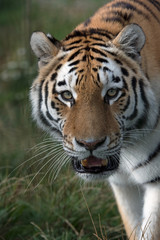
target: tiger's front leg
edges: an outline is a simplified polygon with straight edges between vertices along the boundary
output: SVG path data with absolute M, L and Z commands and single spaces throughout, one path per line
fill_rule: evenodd
M 113 190 L 121 217 L 123 221 L 126 232 L 129 240 L 138 240 L 138 238 L 140 234 L 140 230 L 142 219 L 143 199 L 143 190 L 139 188 L 136 186 L 124 185 L 126 186 L 121 185 L 117 185 L 112 183 L 111 185 Z
M 142 225 L 141 230 L 142 230 L 139 238 L 141 240 L 160 240 L 160 187 L 158 183 L 156 184 L 157 183 L 151 184 L 153 183 L 146 185 L 145 188 L 144 202 L 143 213 Z

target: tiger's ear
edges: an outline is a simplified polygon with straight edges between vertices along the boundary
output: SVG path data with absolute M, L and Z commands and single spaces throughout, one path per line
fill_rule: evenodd
M 51 59 L 57 54 L 61 47 L 61 43 L 50 35 L 50 34 L 45 35 L 43 32 L 34 32 L 31 37 L 30 43 L 33 51 L 39 60 L 39 67 L 42 67 L 50 62 Z
M 140 52 L 144 45 L 146 40 L 145 35 L 142 29 L 139 25 L 135 24 L 130 24 L 123 28 L 122 30 L 113 41 L 114 46 L 115 45 L 122 50 L 129 56 L 133 58 L 135 60 L 139 62 L 140 62 Z

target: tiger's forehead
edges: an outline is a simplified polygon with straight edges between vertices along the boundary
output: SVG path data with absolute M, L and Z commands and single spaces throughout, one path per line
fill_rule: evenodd
M 112 58 L 106 57 L 103 56 L 98 58 L 98 56 L 97 55 L 91 59 L 90 60 L 90 56 L 93 56 L 92 50 L 88 56 L 84 53 L 87 53 L 82 51 L 79 57 L 80 58 L 73 59 L 70 61 L 66 61 L 61 67 L 57 75 L 56 84 L 56 90 L 59 91 L 63 91 L 67 90 L 71 91 L 74 97 L 76 98 L 77 97 L 77 93 L 83 90 L 81 89 L 83 89 L 87 92 L 92 91 L 99 88 L 105 92 L 104 88 L 106 89 L 112 87 L 116 84 L 116 87 L 121 87 L 122 84 L 121 79 L 122 73 L 121 64 L 117 61 L 113 60 Z M 81 58 L 85 58 L 82 62 Z
M 76 97 L 77 93 L 82 91 L 84 88 L 86 92 L 92 91 L 97 88 L 104 89 L 111 87 L 114 85 L 121 84 L 121 76 L 124 75 L 123 67 L 124 65 L 117 55 L 111 51 L 111 46 L 110 41 L 113 37 L 106 33 L 103 33 L 103 31 L 98 34 L 93 32 L 92 34 L 83 32 L 76 32 L 70 35 L 64 40 L 63 44 L 64 48 L 63 48 L 65 56 L 59 64 L 57 68 L 58 70 L 56 73 L 56 91 L 62 91 L 69 90 Z M 128 73 L 126 69 L 126 76 Z

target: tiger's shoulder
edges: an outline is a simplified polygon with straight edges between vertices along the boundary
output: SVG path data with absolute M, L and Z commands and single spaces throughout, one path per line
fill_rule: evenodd
M 76 30 L 86 30 L 92 28 L 98 28 L 107 30 L 113 34 L 114 35 L 118 34 L 125 26 L 132 23 L 136 23 L 144 27 L 149 23 L 151 24 L 156 23 L 160 24 L 160 15 L 159 17 L 160 9 L 160 2 L 159 0 L 155 2 L 156 1 L 140 0 L 114 0 L 109 3 L 108 3 L 96 11 L 94 15 L 81 24 L 76 27 Z
M 159 48 L 160 36 L 160 31 L 158 31 L 160 24 L 160 1 L 137 0 L 131 1 L 133 0 L 114 0 L 100 8 L 94 15 L 76 27 L 75 31 L 91 31 L 97 29 L 97 34 L 99 34 L 98 30 L 102 31 L 106 31 L 111 38 L 113 40 L 123 28 L 128 25 L 133 23 L 139 25 L 142 29 L 144 33 L 146 38 L 145 45 L 141 52 L 142 60 L 142 68 L 145 74 L 151 79 L 157 79 L 157 75 L 159 75 L 160 47 Z

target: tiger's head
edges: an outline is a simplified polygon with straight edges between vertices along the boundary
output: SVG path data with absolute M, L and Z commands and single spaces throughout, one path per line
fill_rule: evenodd
M 128 143 L 132 143 L 136 138 L 131 139 L 129 133 L 134 129 L 152 128 L 155 123 L 155 115 L 153 109 L 155 99 L 149 83 L 141 69 L 141 59 L 140 52 L 145 43 L 145 36 L 141 28 L 137 24 L 132 24 L 125 27 L 120 33 L 115 36 L 108 32 L 100 29 L 92 29 L 85 31 L 74 31 L 61 42 L 55 39 L 50 35 L 46 35 L 41 32 L 34 32 L 31 38 L 31 46 L 39 61 L 39 74 L 32 86 L 30 94 L 33 111 L 33 115 L 40 127 L 47 131 L 53 136 L 57 135 L 62 139 L 65 152 L 71 157 L 73 166 L 76 172 L 85 179 L 98 179 L 107 177 L 120 169 L 121 161 L 121 149 L 127 146 Z

